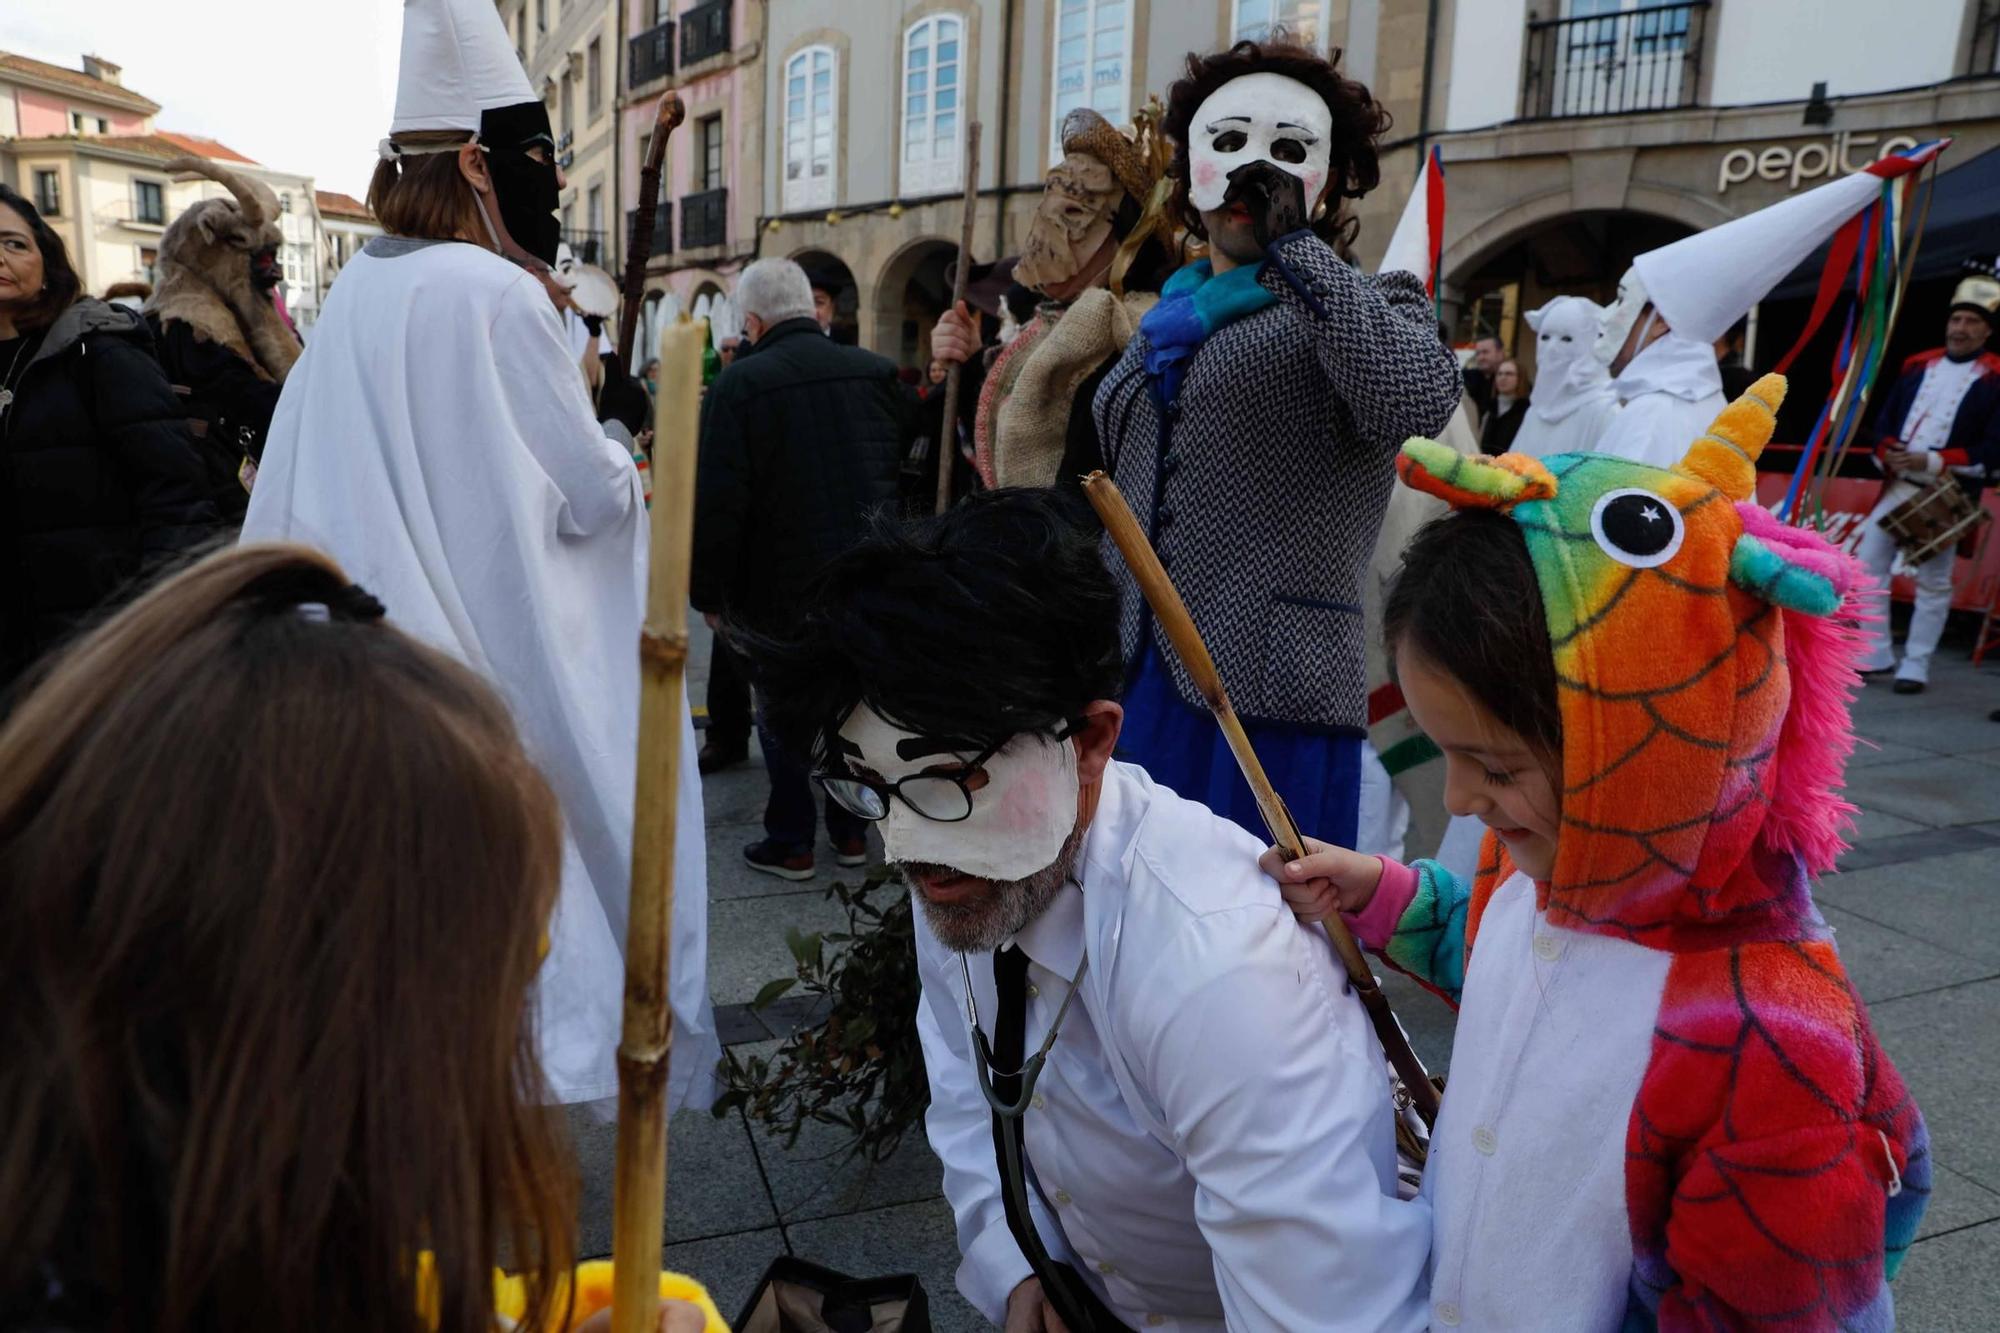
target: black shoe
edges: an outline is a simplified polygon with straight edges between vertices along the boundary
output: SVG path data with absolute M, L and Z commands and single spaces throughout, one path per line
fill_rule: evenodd
M 1900 695 L 1911 695 L 1923 693 L 1926 688 L 1925 682 L 1912 679 L 1899 679 L 1894 682 L 1893 693 Z
M 811 880 L 815 874 L 815 859 L 810 849 L 801 852 L 767 839 L 743 847 L 743 859 L 754 870 L 792 881 Z
M 2000 724 L 2000 710 L 1995 710 L 1989 714 L 1989 720 Z
M 748 759 L 747 741 L 732 745 L 718 742 L 712 738 L 703 744 L 698 754 L 698 769 L 703 776 L 740 764 Z
M 844 868 L 860 868 L 868 863 L 868 850 L 865 836 L 846 841 L 835 841 L 836 864 Z

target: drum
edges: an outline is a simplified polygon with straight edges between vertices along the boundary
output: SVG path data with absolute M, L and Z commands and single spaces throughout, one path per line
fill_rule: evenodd
M 1879 525 L 1893 537 L 1908 562 L 1913 566 L 1949 549 L 1990 520 L 1991 514 L 1972 500 L 1948 472 L 1923 484 L 1917 492 L 1882 516 Z

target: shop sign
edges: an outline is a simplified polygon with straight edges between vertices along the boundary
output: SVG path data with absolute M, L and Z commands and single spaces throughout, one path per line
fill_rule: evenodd
M 1881 158 L 1915 147 L 1921 141 L 1904 133 L 1886 137 L 1876 134 L 1845 131 L 1803 144 L 1734 148 L 1722 157 L 1718 174 L 1718 194 L 1727 193 L 1732 186 L 1755 179 L 1788 183 L 1788 190 L 1797 190 L 1801 185 L 1852 173 Z

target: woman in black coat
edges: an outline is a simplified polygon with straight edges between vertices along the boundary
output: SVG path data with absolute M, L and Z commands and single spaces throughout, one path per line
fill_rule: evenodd
M 83 296 L 63 244 L 26 199 L 0 185 L 0 701 L 28 667 L 102 606 L 177 553 L 216 537 L 219 525 L 183 412 L 152 350 L 143 320 L 132 311 Z
M 1481 450 L 1484 455 L 1500 455 L 1510 450 L 1530 405 L 1531 389 L 1517 362 L 1510 358 L 1501 362 L 1493 374 L 1493 402 L 1484 424 L 1481 437 Z

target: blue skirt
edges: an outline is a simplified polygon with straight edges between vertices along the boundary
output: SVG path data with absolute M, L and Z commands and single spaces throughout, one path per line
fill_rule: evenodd
M 1117 757 L 1143 767 L 1155 781 L 1233 821 L 1267 844 L 1270 839 L 1250 790 L 1214 718 L 1205 710 L 1190 706 L 1178 695 L 1157 645 L 1148 642 L 1126 688 L 1124 724 Z M 1351 848 L 1357 835 L 1362 749 L 1362 738 L 1278 724 L 1245 721 L 1244 728 L 1271 781 L 1305 835 Z

